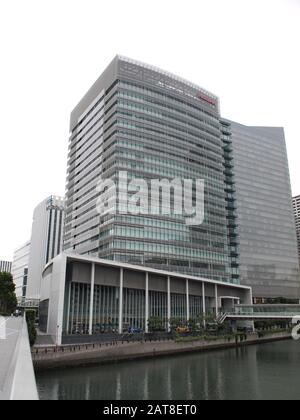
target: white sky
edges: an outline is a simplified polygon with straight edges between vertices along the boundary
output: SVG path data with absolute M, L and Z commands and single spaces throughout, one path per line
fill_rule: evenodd
M 221 111 L 223 116 L 244 124 L 285 126 L 293 192 L 300 195 L 299 144 L 300 52 L 300 0 L 86 0 L 82 1 L 72 0 L 2 0 L 0 4 L 0 111 L 2 128 L 0 138 L 0 259 L 11 259 L 15 248 L 30 238 L 33 208 L 50 194 L 64 195 L 70 113 L 83 95 L 117 53 L 163 68 L 194 82 L 218 95 L 221 101 Z

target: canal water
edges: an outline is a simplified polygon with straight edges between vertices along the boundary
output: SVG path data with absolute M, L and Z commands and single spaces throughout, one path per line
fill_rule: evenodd
M 197 353 L 153 359 L 125 362 L 107 365 L 87 367 L 45 372 L 37 375 L 37 381 L 40 399 L 53 400 L 189 400 L 232 400 L 245 399 L 249 400 L 262 399 L 300 399 L 300 343 L 292 340 L 235 349 L 223 350 L 206 353 Z

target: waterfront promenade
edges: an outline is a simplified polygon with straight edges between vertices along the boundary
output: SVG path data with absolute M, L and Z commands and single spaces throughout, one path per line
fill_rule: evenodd
M 1 318 L 0 356 L 0 400 L 38 400 L 38 396 L 35 378 L 31 356 L 27 328 L 25 318 L 16 318 L 10 317 L 5 319 Z

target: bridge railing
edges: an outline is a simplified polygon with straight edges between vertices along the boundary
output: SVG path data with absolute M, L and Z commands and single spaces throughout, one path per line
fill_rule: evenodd
M 230 310 L 226 311 L 226 317 L 225 314 L 222 318 L 222 322 L 224 322 L 223 317 L 225 318 L 237 316 L 244 317 L 260 318 L 259 317 L 268 319 L 274 317 L 275 319 L 282 318 L 287 319 L 285 318 L 291 319 L 294 317 L 300 317 L 300 305 L 285 305 L 281 304 L 275 305 L 276 304 L 270 305 L 265 304 L 263 305 L 238 305 Z
M 237 305 L 232 313 L 235 313 L 237 315 L 250 315 L 250 314 L 254 315 L 267 314 L 278 315 L 282 314 L 289 315 L 300 315 L 300 305 L 284 305 Z
M 300 317 L 300 312 L 295 313 L 289 312 L 242 312 L 243 313 L 237 312 L 230 312 L 226 314 L 226 317 L 235 316 L 242 316 L 246 317 L 247 316 L 256 317 L 269 318 L 273 316 L 276 318 L 287 318 Z
M 19 298 L 18 301 L 18 308 L 28 308 L 26 309 L 33 308 L 38 308 L 39 306 L 39 300 L 37 299 L 33 299 Z

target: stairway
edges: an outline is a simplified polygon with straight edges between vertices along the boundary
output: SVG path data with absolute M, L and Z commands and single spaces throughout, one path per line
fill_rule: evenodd
M 226 313 L 220 313 L 217 317 L 217 321 L 219 324 L 223 324 L 226 319 L 228 314 Z

